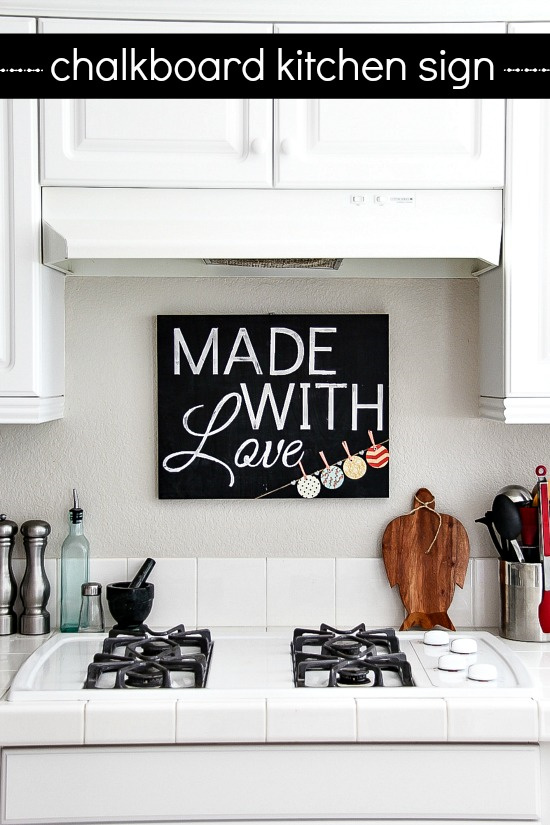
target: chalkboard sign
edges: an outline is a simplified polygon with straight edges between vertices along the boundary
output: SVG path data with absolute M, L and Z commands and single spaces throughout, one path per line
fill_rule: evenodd
M 350 315 L 157 316 L 158 394 L 158 453 L 159 497 L 165 499 L 229 498 L 234 499 L 387 497 L 389 489 L 388 376 L 388 315 Z

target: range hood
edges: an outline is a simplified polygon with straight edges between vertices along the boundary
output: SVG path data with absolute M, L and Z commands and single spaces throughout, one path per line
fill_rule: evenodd
M 309 275 L 392 277 L 468 277 L 499 265 L 502 227 L 502 194 L 500 190 L 309 190 L 129 189 L 44 187 L 43 192 L 43 263 L 71 275 L 196 275 L 235 274 L 272 275 L 304 273 Z M 338 270 L 292 269 L 262 268 L 260 259 L 290 259 L 345 259 Z M 208 262 L 218 259 L 255 259 L 252 267 L 213 267 Z

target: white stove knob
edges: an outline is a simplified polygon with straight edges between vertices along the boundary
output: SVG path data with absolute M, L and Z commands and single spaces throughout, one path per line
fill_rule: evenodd
M 450 648 L 451 651 L 458 654 L 472 654 L 477 652 L 477 641 L 472 638 L 457 638 L 452 640 Z
M 446 631 L 433 629 L 425 632 L 423 639 L 424 644 L 435 646 L 443 646 L 449 644 L 449 635 Z
M 487 682 L 496 680 L 498 675 L 497 669 L 495 665 L 486 663 L 478 663 L 470 666 L 468 670 L 468 679 L 481 682 Z
M 467 666 L 467 661 L 465 661 L 464 657 L 455 653 L 449 653 L 440 657 L 438 661 L 438 669 L 442 670 L 455 672 L 457 671 L 466 670 Z

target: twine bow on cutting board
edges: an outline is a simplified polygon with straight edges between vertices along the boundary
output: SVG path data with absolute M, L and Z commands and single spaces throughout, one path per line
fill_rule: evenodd
M 406 630 L 416 626 L 426 629 L 439 625 L 454 631 L 454 626 L 447 613 L 454 596 L 455 585 L 463 588 L 469 557 L 469 540 L 464 526 L 454 517 L 436 512 L 434 495 L 424 487 L 414 495 L 413 509 L 390 522 L 384 531 L 382 543 L 383 558 L 390 586 L 398 585 L 401 599 L 408 614 L 399 629 Z

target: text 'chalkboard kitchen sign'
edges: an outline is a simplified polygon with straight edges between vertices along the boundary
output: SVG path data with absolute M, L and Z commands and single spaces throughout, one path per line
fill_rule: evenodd
M 389 472 L 388 431 L 388 315 L 351 315 L 157 316 L 158 347 L 158 422 L 159 498 L 312 498 L 387 497 Z

